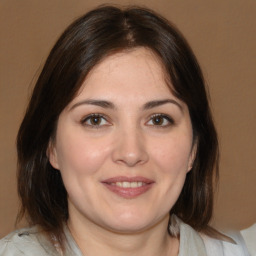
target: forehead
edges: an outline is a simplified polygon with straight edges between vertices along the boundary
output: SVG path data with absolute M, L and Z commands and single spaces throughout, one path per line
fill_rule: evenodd
M 143 98 L 154 95 L 157 97 L 162 97 L 167 95 L 165 94 L 173 95 L 171 91 L 171 86 L 168 79 L 163 65 L 159 57 L 150 50 L 142 47 L 117 53 L 116 53 L 105 58 L 90 71 L 83 83 L 77 97 L 95 97 L 95 95 L 106 97 L 112 94 L 123 95 L 127 96 L 136 94 L 137 98 L 141 96 Z

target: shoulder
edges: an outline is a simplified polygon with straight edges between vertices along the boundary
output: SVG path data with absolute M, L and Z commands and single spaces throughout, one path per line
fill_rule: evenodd
M 207 255 L 212 256 L 216 255 L 227 256 L 248 256 L 250 255 L 247 249 L 244 241 L 240 233 L 238 232 L 230 232 L 226 234 L 226 235 L 234 241 L 232 242 L 220 239 L 213 238 L 205 235 L 201 235 L 202 238 L 204 242 L 207 253 Z
M 222 235 L 217 231 L 210 235 L 206 235 L 200 232 L 200 233 L 195 230 L 189 225 L 185 223 L 175 215 L 172 215 L 171 220 L 171 225 L 169 228 L 171 234 L 175 236 L 179 235 L 180 239 L 180 256 L 190 255 L 205 256 L 205 255 L 210 256 L 250 256 L 245 244 L 243 238 L 239 232 L 229 232 Z
M 242 235 L 244 239 L 249 251 L 251 255 L 256 255 L 256 222 L 255 224 L 248 228 L 241 231 L 241 235 Z
M 48 245 L 39 239 L 40 235 L 40 233 L 37 228 L 38 227 L 33 227 L 31 228 L 26 228 L 14 231 L 5 237 L 0 240 L 0 256 L 10 256 L 21 255 L 32 256 L 37 255 L 39 256 L 54 255 L 54 253 L 52 253 L 48 250 L 45 248 L 50 246 Z

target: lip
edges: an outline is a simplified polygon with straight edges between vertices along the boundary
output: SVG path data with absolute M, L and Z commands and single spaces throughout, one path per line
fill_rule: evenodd
M 118 177 L 114 177 L 101 181 L 101 182 L 107 189 L 121 197 L 128 199 L 136 198 L 137 197 L 145 193 L 150 189 L 151 189 L 153 185 L 155 182 L 152 180 L 144 177 L 138 176 L 133 177 L 117 176 Z M 120 187 L 114 184 L 114 183 L 118 182 L 141 182 L 144 184 L 140 187 L 134 187 L 136 188 L 130 187 L 126 188 L 124 187 Z

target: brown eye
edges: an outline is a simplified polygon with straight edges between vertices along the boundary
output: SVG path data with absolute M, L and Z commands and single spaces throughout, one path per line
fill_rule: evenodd
M 152 123 L 155 125 L 162 125 L 164 122 L 164 118 L 161 116 L 156 116 L 152 118 Z
M 110 124 L 108 122 L 104 116 L 96 114 L 92 114 L 81 120 L 81 122 L 83 125 L 95 128 L 108 125 Z
M 153 115 L 148 122 L 147 125 L 153 126 L 166 127 L 170 126 L 170 125 L 174 124 L 174 123 L 173 119 L 169 116 L 162 114 L 155 114 L 157 115 Z
M 102 121 L 102 117 L 89 117 L 91 118 L 87 121 L 89 121 L 91 125 L 100 125 Z

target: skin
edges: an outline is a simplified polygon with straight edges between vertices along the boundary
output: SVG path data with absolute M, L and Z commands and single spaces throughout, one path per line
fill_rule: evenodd
M 186 105 L 174 96 L 166 82 L 164 71 L 157 57 L 151 52 L 144 48 L 137 48 L 131 51 L 121 52 L 108 57 L 94 67 L 85 80 L 78 94 L 70 104 L 64 109 L 59 118 L 55 141 L 50 148 L 50 161 L 54 168 L 59 169 L 68 193 L 69 217 L 68 225 L 74 238 L 84 255 L 148 255 L 178 255 L 178 239 L 170 237 L 167 231 L 170 210 L 178 198 L 185 181 L 186 175 L 192 165 L 195 149 L 193 145 L 192 128 L 189 113 Z M 131 198 L 126 198 L 109 190 L 101 181 L 117 176 L 134 177 L 144 177 L 153 181 L 152 186 L 146 192 Z M 151 104 L 157 100 L 158 104 Z

